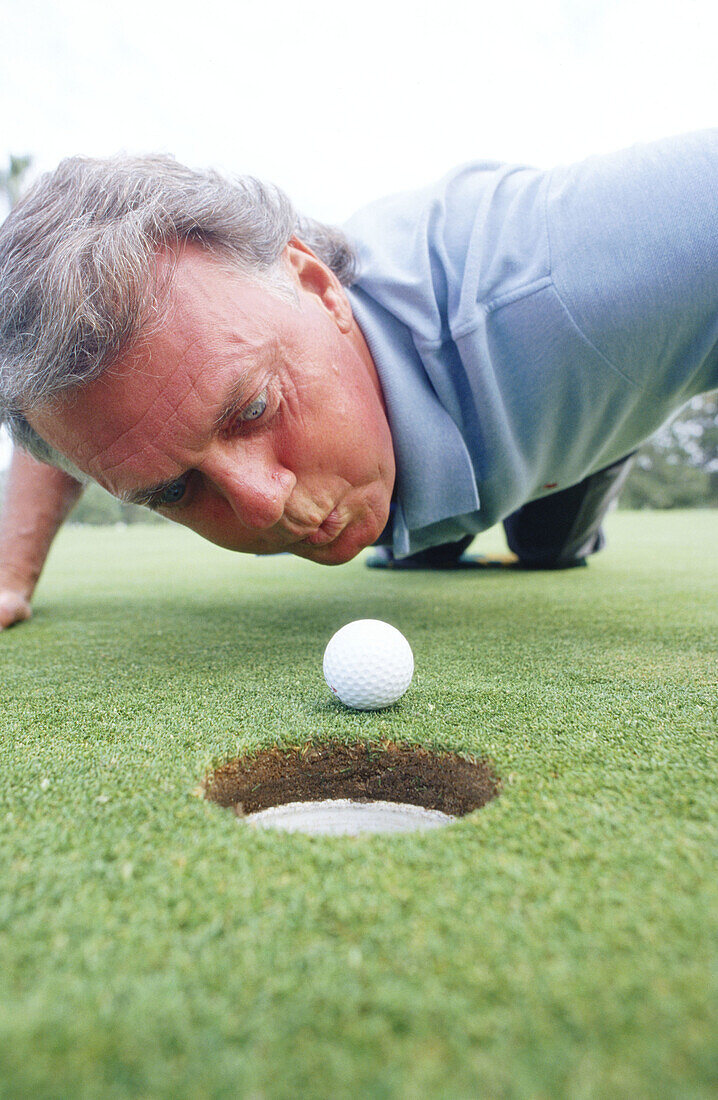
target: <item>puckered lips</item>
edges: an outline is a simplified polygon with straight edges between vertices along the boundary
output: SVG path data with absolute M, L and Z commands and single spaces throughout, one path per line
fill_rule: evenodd
M 335 540 L 346 526 L 346 522 L 339 514 L 335 507 L 329 514 L 318 528 L 313 532 L 306 536 L 305 541 L 314 546 L 324 546 Z

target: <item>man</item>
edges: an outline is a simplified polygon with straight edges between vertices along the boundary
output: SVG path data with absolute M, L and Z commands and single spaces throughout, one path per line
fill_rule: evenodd
M 580 564 L 603 543 L 599 522 L 623 481 L 634 449 L 690 397 L 718 386 L 718 129 L 627 150 L 549 172 L 491 162 L 466 165 L 430 188 L 377 202 L 348 222 L 345 235 L 297 216 L 284 195 L 251 179 L 229 184 L 213 173 L 193 173 L 166 157 L 66 162 L 32 189 L 0 229 L 0 411 L 20 447 L 10 482 L 0 543 L 0 612 L 6 625 L 29 615 L 29 599 L 53 535 L 88 477 L 123 499 L 144 503 L 229 549 L 258 553 L 291 552 L 323 564 L 342 564 L 373 543 L 384 547 L 383 564 L 445 565 L 455 562 L 474 535 L 503 519 L 510 547 L 526 566 L 556 568 Z

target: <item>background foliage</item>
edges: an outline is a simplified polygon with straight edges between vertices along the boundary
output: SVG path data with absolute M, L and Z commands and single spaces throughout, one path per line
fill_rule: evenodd
M 639 451 L 635 465 L 623 491 L 620 504 L 624 508 L 655 508 L 718 507 L 718 390 L 708 394 L 694 399 L 674 420 L 664 427 Z

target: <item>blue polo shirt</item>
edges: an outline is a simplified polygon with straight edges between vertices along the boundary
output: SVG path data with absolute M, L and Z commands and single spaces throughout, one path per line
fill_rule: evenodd
M 374 360 L 386 400 L 397 464 L 392 546 L 397 557 L 485 530 L 527 502 L 572 485 L 629 453 L 693 396 L 718 386 L 718 128 L 633 148 L 550 171 L 484 161 L 461 166 L 430 187 L 374 202 L 344 226 L 358 253 L 358 277 L 347 293 Z

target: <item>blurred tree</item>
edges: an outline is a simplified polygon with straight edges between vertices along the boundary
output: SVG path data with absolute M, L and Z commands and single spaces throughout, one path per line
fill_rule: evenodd
M 621 508 L 659 508 L 718 507 L 718 390 L 703 396 L 695 398 L 676 418 L 663 428 L 640 450 L 634 467 L 621 496 Z
M 20 195 L 26 174 L 32 164 L 32 158 L 28 156 L 14 156 L 10 155 L 7 169 L 0 169 L 0 192 L 9 210 L 15 205 Z

